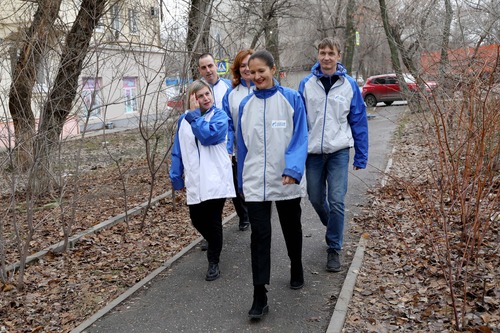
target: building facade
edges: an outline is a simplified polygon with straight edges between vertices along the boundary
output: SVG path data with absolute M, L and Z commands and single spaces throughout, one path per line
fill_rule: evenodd
M 167 110 L 165 92 L 165 58 L 160 39 L 160 12 L 158 2 L 153 0 L 119 0 L 108 2 L 104 13 L 95 29 L 79 80 L 79 87 L 68 122 L 65 127 L 64 135 L 77 134 L 83 131 L 101 129 L 113 122 L 113 127 L 132 126 L 140 120 L 165 116 Z M 38 5 L 38 1 L 7 0 L 2 2 L 2 13 L 0 13 L 0 118 L 1 126 L 0 135 L 5 147 L 6 135 L 12 138 L 8 98 L 13 73 L 19 53 L 19 49 L 26 31 L 32 23 Z M 80 9 L 81 1 L 62 0 L 58 18 L 45 37 L 38 42 L 47 43 L 42 59 L 36 69 L 36 83 L 33 89 L 32 107 L 35 118 L 39 118 L 40 112 L 47 101 L 48 95 L 59 66 L 61 46 Z

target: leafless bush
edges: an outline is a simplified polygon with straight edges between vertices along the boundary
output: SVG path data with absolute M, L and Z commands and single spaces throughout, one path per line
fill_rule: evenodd
M 499 267 L 484 266 L 484 258 L 495 257 L 498 249 L 493 247 L 495 236 L 492 228 L 499 220 L 500 204 L 500 177 L 498 164 L 500 151 L 500 100 L 497 83 L 494 76 L 495 70 L 491 73 L 483 73 L 474 77 L 469 76 L 461 98 L 428 101 L 429 111 L 420 115 L 429 151 L 429 160 L 422 162 L 422 167 L 430 169 L 430 177 L 420 177 L 417 173 L 413 182 L 403 182 L 413 202 L 418 213 L 420 232 L 425 235 L 425 239 L 447 282 L 453 316 L 452 320 L 456 329 L 460 330 L 467 327 L 466 316 L 471 310 L 471 295 L 484 295 L 486 283 L 493 283 Z

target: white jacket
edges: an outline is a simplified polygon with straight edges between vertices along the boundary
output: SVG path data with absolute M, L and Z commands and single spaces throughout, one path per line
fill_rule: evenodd
M 239 124 L 237 132 L 238 188 L 244 194 L 246 202 L 255 202 L 287 200 L 305 196 L 305 177 L 303 177 L 307 155 L 307 121 L 304 105 L 299 93 L 291 89 L 282 87 L 275 81 L 275 87 L 268 89 L 256 90 L 241 102 L 239 110 Z M 296 180 L 296 184 L 282 185 L 282 176 L 288 176 Z
M 255 87 L 252 81 L 251 86 L 247 87 L 245 81 L 242 80 L 240 84 L 232 89 L 227 91 L 222 103 L 223 109 L 229 117 L 228 142 L 228 152 L 233 155 L 236 142 L 236 133 L 238 126 L 238 118 L 239 106 L 242 100 L 249 95 L 254 91 Z
M 199 109 L 195 110 L 196 117 L 191 124 L 185 119 L 186 113 L 180 116 L 178 127 L 172 150 L 172 160 L 170 172 L 170 177 L 175 191 L 186 187 L 187 205 L 197 204 L 206 200 L 224 198 L 235 197 L 235 191 L 233 182 L 232 165 L 226 148 L 227 138 L 228 118 L 224 111 L 213 107 L 202 115 Z

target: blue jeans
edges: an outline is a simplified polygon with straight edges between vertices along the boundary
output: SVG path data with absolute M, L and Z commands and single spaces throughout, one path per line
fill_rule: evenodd
M 349 152 L 351 149 L 347 148 L 330 154 L 309 154 L 307 158 L 306 166 L 307 189 L 310 202 L 317 213 L 321 221 L 326 227 L 326 233 L 325 237 L 328 248 L 328 252 L 335 252 L 340 253 L 343 243 L 344 217 L 344 200 L 347 192 L 348 178 Z

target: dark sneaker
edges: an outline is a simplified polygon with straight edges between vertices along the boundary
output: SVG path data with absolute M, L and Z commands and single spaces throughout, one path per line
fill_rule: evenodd
M 206 276 L 205 280 L 208 281 L 213 281 L 219 278 L 220 276 L 220 272 L 218 264 L 209 263 L 209 265 Z
M 200 242 L 201 250 L 202 251 L 207 251 L 208 249 L 208 241 L 205 239 L 204 239 Z
M 326 270 L 330 272 L 339 272 L 341 269 L 340 257 L 339 253 L 335 252 L 329 252 L 328 254 L 327 261 Z

